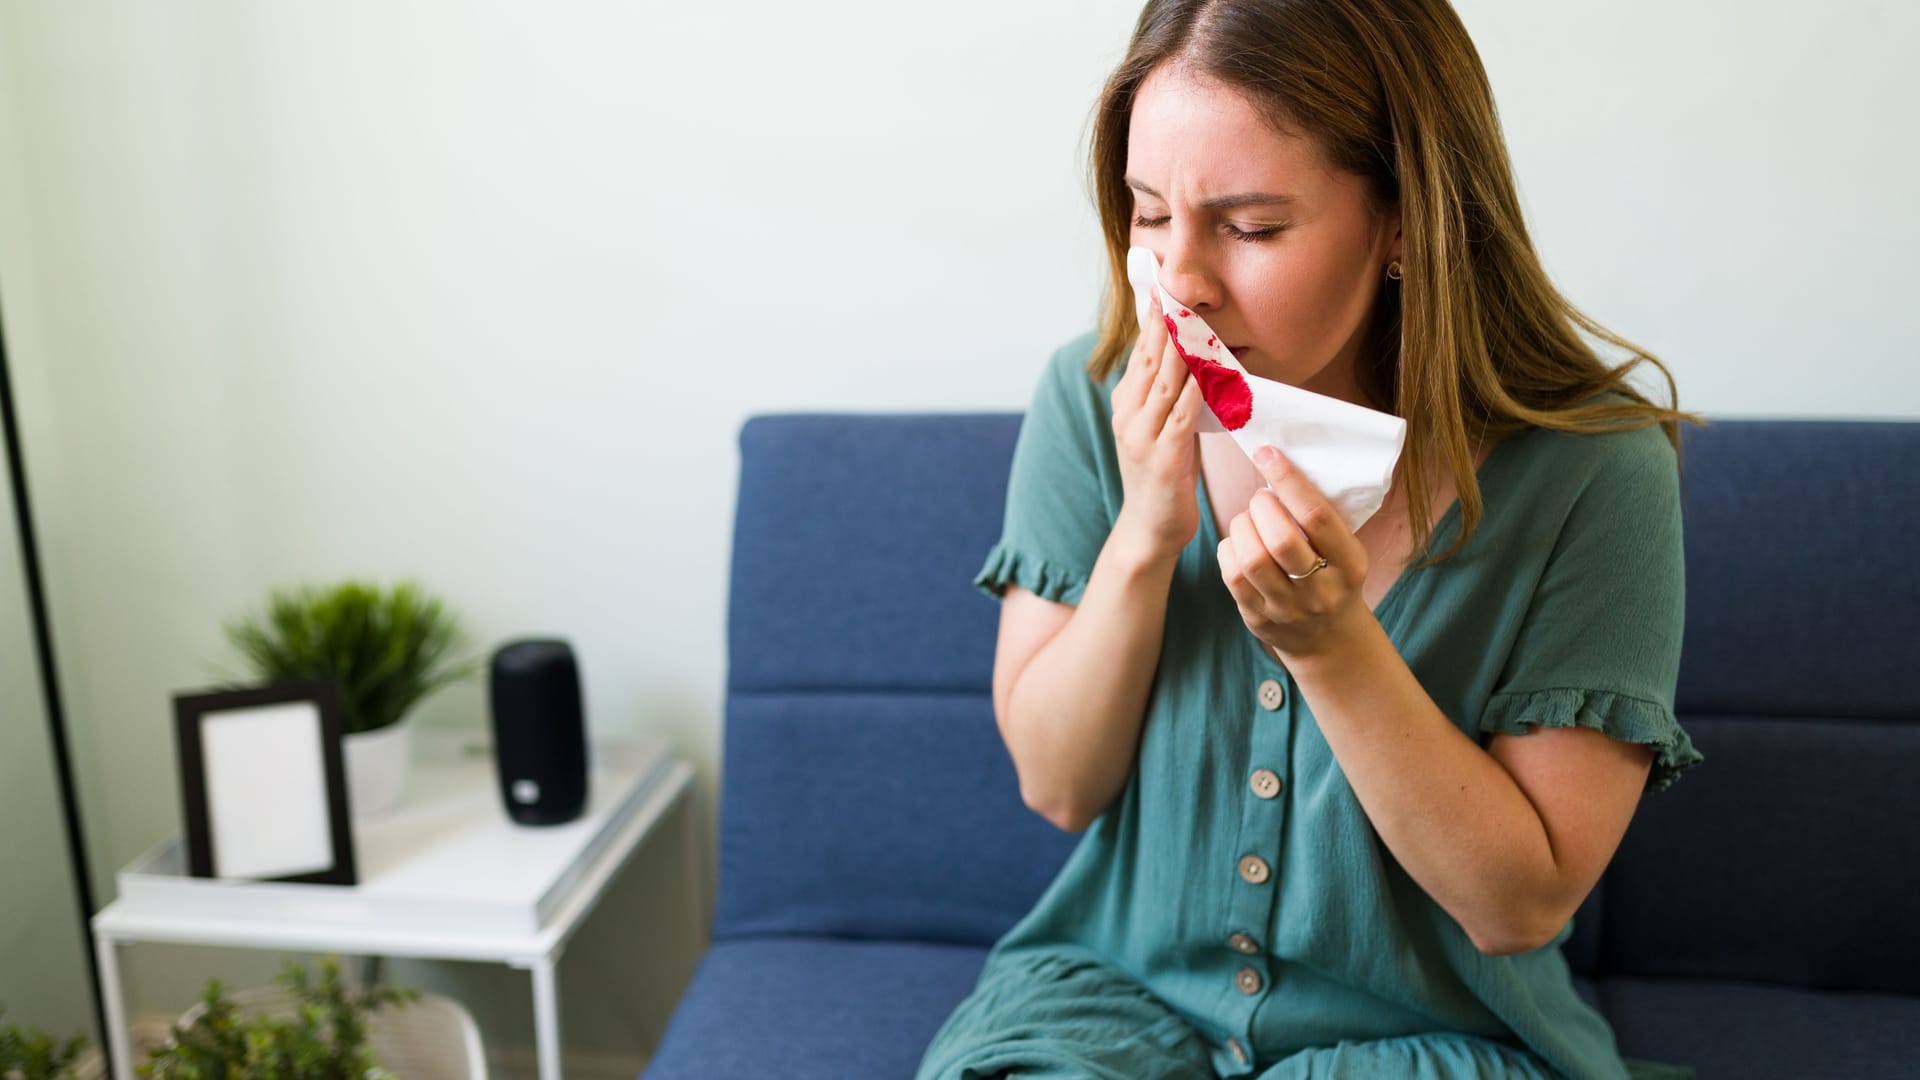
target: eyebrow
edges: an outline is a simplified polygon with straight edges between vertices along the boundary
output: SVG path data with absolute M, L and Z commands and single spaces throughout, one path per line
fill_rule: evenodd
M 1276 205 L 1294 203 L 1298 199 L 1293 195 L 1255 192 L 1216 197 L 1199 203 L 1200 209 L 1230 209 L 1251 206 Z M 1124 180 L 1128 187 L 1164 201 L 1164 196 L 1137 179 L 1129 177 Z

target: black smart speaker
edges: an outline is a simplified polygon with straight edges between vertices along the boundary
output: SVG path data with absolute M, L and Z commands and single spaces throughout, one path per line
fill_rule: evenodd
M 492 656 L 490 675 L 490 712 L 501 795 L 509 818 L 523 825 L 553 825 L 573 820 L 583 811 L 588 795 L 587 756 L 578 670 L 571 649 L 564 640 L 528 639 L 503 644 Z

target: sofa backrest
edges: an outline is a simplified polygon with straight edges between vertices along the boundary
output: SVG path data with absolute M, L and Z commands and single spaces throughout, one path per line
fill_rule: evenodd
M 969 584 L 999 532 L 1018 415 L 813 415 L 755 417 L 744 426 L 729 596 L 729 655 L 721 792 L 719 884 L 713 936 L 789 933 L 989 943 L 1031 906 L 1077 841 L 1026 809 L 993 717 L 990 682 L 998 609 Z
M 1677 713 L 1707 760 L 1664 793 L 1645 799 L 1604 883 L 1599 968 L 1607 974 L 1747 978 L 1838 989 L 1920 992 L 1920 816 L 1907 798 L 1920 771 L 1920 423 L 1724 421 L 1687 431 L 1683 445 L 1687 602 Z
M 764 415 L 744 426 L 730 593 L 717 939 L 760 934 L 814 934 L 989 944 L 1030 908 L 1077 840 L 1026 810 L 991 711 L 990 678 L 998 608 L 969 584 L 998 535 L 1018 415 Z M 1645 800 L 1607 877 L 1580 914 L 1566 954 L 1581 973 L 1755 978 L 1836 988 L 1919 990 L 1920 820 L 1902 805 L 1900 775 L 1920 771 L 1920 692 L 1909 673 L 1920 663 L 1920 424 L 1725 421 L 1685 432 L 1688 624 L 1678 698 L 1681 719 L 1708 760 L 1669 790 Z

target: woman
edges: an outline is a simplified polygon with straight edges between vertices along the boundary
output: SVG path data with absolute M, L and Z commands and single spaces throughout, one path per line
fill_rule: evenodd
M 1623 1060 L 1605 1020 L 1577 995 L 1558 945 L 1618 845 L 1638 800 L 1701 759 L 1671 713 L 1683 610 L 1676 424 L 1690 415 L 1649 403 L 1623 377 L 1658 361 L 1590 322 L 1554 291 L 1529 244 L 1482 64 L 1446 0 L 1152 0 L 1098 106 L 1091 166 L 1112 269 L 1103 327 L 1057 353 L 1041 381 L 1015 451 L 1004 531 L 975 584 L 1004 599 L 994 675 L 995 712 L 1029 806 L 1083 840 L 1034 910 L 995 945 L 978 983 L 927 1047 L 920 1077 L 1608 1077 L 1687 1074 L 1686 1069 Z M 1123 255 L 1134 244 L 1153 249 L 1168 293 L 1203 316 L 1252 373 L 1404 417 L 1408 442 L 1384 507 L 1354 532 L 1283 456 L 1251 463 L 1227 434 L 1195 434 L 1201 393 L 1154 315 L 1136 332 Z M 1622 365 L 1603 363 L 1580 330 L 1630 352 Z

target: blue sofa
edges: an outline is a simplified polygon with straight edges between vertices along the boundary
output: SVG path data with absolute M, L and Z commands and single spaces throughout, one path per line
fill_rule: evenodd
M 647 1080 L 904 1080 L 947 1013 L 972 987 L 988 946 L 1030 907 L 1076 842 L 1025 808 L 993 718 L 989 687 L 998 608 L 969 583 L 998 534 L 1018 415 L 786 415 L 753 418 L 745 427 L 732 568 L 718 897 L 711 944 L 648 1070 Z M 1626 1055 L 1694 1065 L 1702 1078 L 1920 1076 L 1920 807 L 1910 800 L 1920 769 L 1920 423 L 1725 422 L 1685 433 L 1688 611 L 1678 710 L 1707 763 L 1643 804 L 1612 866 L 1579 915 L 1565 948 L 1583 993 L 1611 1019 Z

